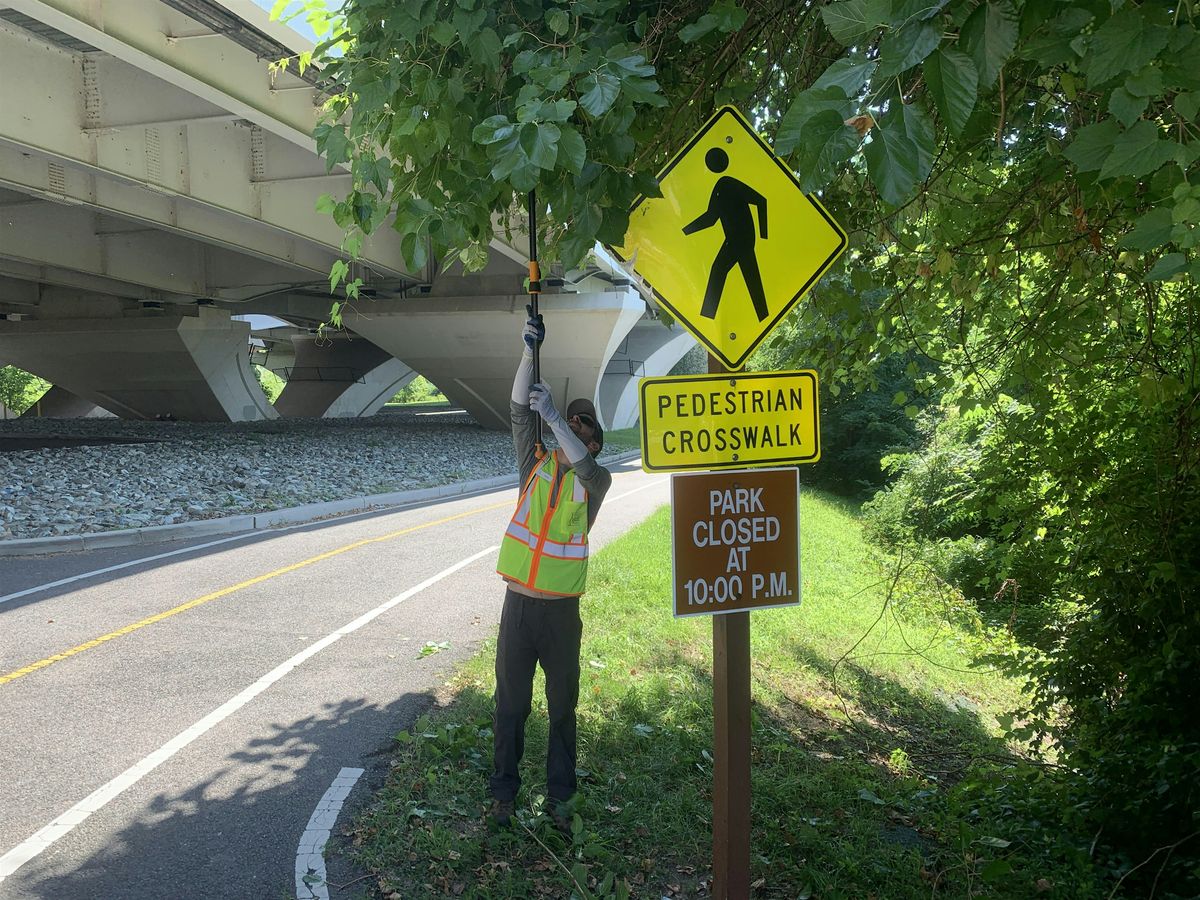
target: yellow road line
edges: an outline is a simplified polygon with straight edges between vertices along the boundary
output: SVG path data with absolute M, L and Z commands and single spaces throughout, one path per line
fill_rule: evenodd
M 386 541 L 430 527 L 447 523 L 458 519 L 512 505 L 507 501 L 453 515 L 434 521 L 396 531 L 380 536 L 361 540 L 286 566 L 197 598 L 98 637 L 0 676 L 0 686 L 108 642 L 196 607 L 257 584 L 367 545 Z

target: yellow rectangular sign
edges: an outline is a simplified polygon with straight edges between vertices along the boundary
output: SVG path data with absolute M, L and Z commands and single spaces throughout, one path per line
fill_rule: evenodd
M 748 374 L 738 373 L 642 378 L 639 383 L 643 470 L 651 472 L 753 467 L 794 463 L 815 463 L 820 457 L 817 372 L 808 370 Z

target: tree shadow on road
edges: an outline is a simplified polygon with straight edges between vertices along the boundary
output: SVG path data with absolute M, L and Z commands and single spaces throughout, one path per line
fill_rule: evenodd
M 264 900 L 296 896 L 295 875 L 298 844 L 315 808 L 343 767 L 366 768 L 337 819 L 325 858 L 330 861 L 329 882 L 342 884 L 359 876 L 333 848 L 344 839 L 339 830 L 354 819 L 355 811 L 383 781 L 396 732 L 408 726 L 435 702 L 428 693 L 409 693 L 384 706 L 373 706 L 360 699 L 345 699 L 295 721 L 266 723 L 250 741 L 216 750 L 230 730 L 225 722 L 197 739 L 8 878 L 0 888 L 0 897 L 66 900 L 197 898 Z M 220 753 L 221 762 L 215 770 L 204 765 L 203 756 Z M 147 800 L 146 789 L 157 791 Z

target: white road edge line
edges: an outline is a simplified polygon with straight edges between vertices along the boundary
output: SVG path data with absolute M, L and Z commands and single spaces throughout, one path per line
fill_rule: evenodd
M 5 595 L 0 595 L 0 605 L 5 603 L 47 590 L 108 573 L 159 560 L 233 542 L 313 526 L 315 522 L 305 522 L 273 529 L 250 531 L 191 546 L 120 563 L 35 586 Z M 369 510 L 343 516 L 333 520 L 339 524 L 358 518 L 378 515 L 381 510 Z M 510 486 L 499 489 L 489 489 L 477 493 L 460 495 L 459 499 L 468 499 L 515 488 Z M 419 508 L 420 504 L 397 506 L 394 511 L 400 512 L 415 508 Z M 630 494 L 624 494 L 611 499 L 620 499 Z M 645 488 L 639 488 L 628 493 L 634 493 Z
M 361 768 L 343 767 L 315 808 L 300 839 L 297 849 L 295 871 L 296 900 L 329 900 L 326 869 L 323 851 L 347 796 L 365 770 Z
M 343 637 L 361 628 L 392 608 L 452 574 L 499 549 L 497 545 L 493 545 L 456 563 L 369 611 L 325 637 L 315 642 L 277 667 L 184 731 L 76 804 L 12 849 L 0 856 L 0 883 L 24 865 L 156 768 L 252 700 L 297 667 Z
M 606 498 L 606 501 L 613 501 L 620 500 L 639 492 L 659 485 L 663 482 L 660 478 L 655 480 L 647 484 L 611 498 Z
M 260 531 L 251 531 L 232 536 L 129 561 L 56 580 L 9 594 L 0 596 L 0 604 L 81 580 L 131 567 L 142 563 L 146 563 L 211 547 L 264 534 Z

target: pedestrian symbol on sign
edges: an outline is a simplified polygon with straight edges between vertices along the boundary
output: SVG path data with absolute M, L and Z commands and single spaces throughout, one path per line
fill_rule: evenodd
M 846 235 L 815 197 L 806 196 L 790 167 L 775 156 L 752 125 L 732 107 L 722 107 L 658 174 L 659 197 L 641 197 L 630 210 L 630 222 L 622 244 L 611 248 L 616 257 L 632 267 L 653 294 L 656 303 L 687 329 L 730 369 L 738 369 L 772 329 L 831 266 L 847 245 Z M 772 223 L 768 232 L 768 206 Z
M 719 221 L 724 234 L 724 240 L 712 265 L 700 315 L 706 318 L 715 318 L 729 272 L 736 265 L 740 269 L 759 321 L 768 318 L 768 310 L 755 250 L 755 228 L 750 206 L 757 207 L 759 236 L 767 240 L 767 202 L 763 196 L 740 180 L 727 175 L 721 177 L 713 188 L 707 210 L 682 229 L 685 236 L 707 229 Z M 714 173 L 723 173 L 729 166 L 729 155 L 722 148 L 710 148 L 705 156 L 706 167 Z

